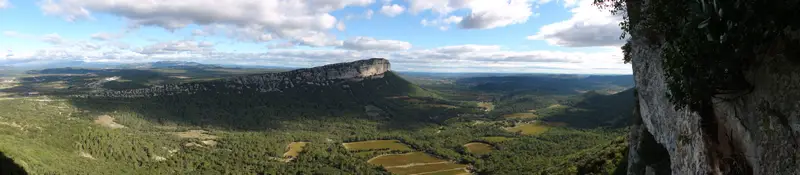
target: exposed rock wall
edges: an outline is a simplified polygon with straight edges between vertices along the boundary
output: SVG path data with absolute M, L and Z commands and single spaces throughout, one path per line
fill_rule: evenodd
M 628 174 L 675 174 L 679 175 L 712 174 L 738 174 L 789 175 L 800 174 L 800 64 L 789 61 L 796 58 L 788 58 L 780 54 L 776 56 L 765 56 L 758 58 L 745 73 L 747 80 L 754 85 L 753 91 L 732 100 L 715 99 L 712 107 L 714 112 L 713 123 L 703 124 L 698 114 L 685 110 L 676 110 L 666 95 L 668 91 L 666 79 L 662 64 L 663 60 L 657 41 L 648 40 L 644 30 L 634 28 L 632 35 L 632 63 L 637 90 L 638 110 L 641 122 L 632 126 L 630 146 Z M 653 160 L 659 155 L 646 152 L 657 148 L 648 148 L 646 141 L 648 134 L 652 134 L 652 138 L 665 149 L 669 156 L 669 171 L 664 171 L 664 167 L 644 160 Z M 714 126 L 716 134 L 708 133 L 709 124 Z M 645 10 L 633 13 L 646 14 Z M 644 0 L 644 6 L 650 0 Z
M 131 98 L 159 96 L 181 94 L 191 94 L 212 91 L 223 88 L 227 91 L 219 91 L 225 93 L 264 92 L 280 92 L 289 88 L 294 88 L 298 86 L 327 86 L 349 81 L 360 81 L 365 79 L 378 78 L 382 78 L 384 74 L 390 70 L 390 64 L 388 60 L 380 58 L 374 58 L 372 59 L 362 60 L 345 63 L 340 63 L 305 69 L 300 69 L 286 72 L 252 75 L 235 77 L 209 82 L 158 85 L 153 87 L 121 91 L 104 91 L 87 95 L 93 97 Z

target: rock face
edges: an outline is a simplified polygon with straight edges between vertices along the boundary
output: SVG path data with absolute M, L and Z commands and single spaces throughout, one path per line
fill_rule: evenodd
M 713 103 L 714 121 L 711 125 L 716 129 L 716 135 L 703 130 L 710 126 L 701 124 L 701 117 L 696 113 L 685 110 L 676 110 L 666 95 L 668 89 L 658 46 L 659 41 L 650 41 L 636 32 L 632 32 L 632 62 L 637 90 L 638 110 L 638 120 L 631 129 L 628 174 L 759 174 L 769 175 L 776 174 L 800 174 L 800 65 L 787 61 L 796 58 L 774 57 L 760 57 L 745 74 L 747 81 L 755 86 L 752 92 L 730 101 L 717 100 Z M 633 28 L 640 33 L 646 33 L 641 29 Z M 650 0 L 644 0 L 644 5 Z M 643 14 L 648 12 L 638 11 Z
M 382 78 L 384 74 L 390 70 L 390 64 L 388 60 L 380 58 L 371 58 L 373 59 L 362 60 L 345 63 L 340 63 L 311 68 L 294 70 L 286 72 L 262 74 L 227 78 L 228 79 L 206 82 L 160 85 L 148 88 L 120 91 L 105 91 L 87 95 L 93 97 L 131 98 L 183 94 L 192 94 L 200 92 L 207 92 L 225 88 L 227 91 L 217 91 L 221 93 L 269 92 L 280 92 L 287 89 L 302 86 L 328 86 L 350 81 L 360 81 L 365 79 L 378 78 Z

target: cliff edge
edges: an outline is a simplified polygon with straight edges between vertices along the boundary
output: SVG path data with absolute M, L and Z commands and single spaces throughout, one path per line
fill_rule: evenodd
M 333 64 L 317 67 L 293 70 L 285 72 L 261 74 L 233 77 L 225 79 L 212 81 L 191 83 L 158 85 L 153 87 L 120 91 L 114 91 L 108 90 L 86 95 L 92 97 L 125 98 L 151 97 L 158 96 L 182 94 L 193 94 L 201 92 L 234 93 L 242 94 L 247 93 L 280 92 L 290 88 L 299 88 L 311 86 L 328 86 L 338 84 L 345 82 L 360 81 L 365 79 L 382 78 L 384 74 L 390 71 L 390 64 L 388 60 L 381 58 L 373 58 L 371 59 L 361 60 L 350 62 Z M 225 91 L 217 91 L 220 89 L 225 89 Z
M 701 115 L 686 108 L 676 109 L 665 92 L 669 92 L 666 74 L 663 66 L 665 59 L 661 55 L 663 38 L 644 29 L 633 27 L 631 32 L 630 55 L 637 91 L 636 121 L 631 128 L 630 139 L 628 174 L 663 174 L 690 175 L 723 174 L 800 174 L 800 65 L 791 61 L 790 54 L 761 55 L 743 71 L 746 80 L 753 85 L 753 89 L 745 94 L 739 94 L 714 99 L 711 108 L 713 115 L 703 121 Z M 635 15 L 650 13 L 641 9 L 655 0 L 643 0 L 639 1 L 628 1 L 628 13 L 631 17 L 631 25 L 636 27 Z M 799 48 L 787 48 L 783 50 L 794 50 Z M 797 34 L 792 40 L 800 39 Z

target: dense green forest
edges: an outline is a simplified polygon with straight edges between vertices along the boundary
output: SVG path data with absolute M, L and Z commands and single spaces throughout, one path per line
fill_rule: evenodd
M 218 93 L 239 91 L 222 87 L 199 93 L 137 98 L 81 98 L 61 95 L 70 90 L 54 91 L 37 96 L 18 97 L 14 87 L 33 87 L 53 81 L 36 81 L 32 78 L 24 78 L 12 87 L 4 89 L 5 97 L 0 102 L 0 151 L 31 174 L 314 174 L 389 174 L 384 167 L 367 163 L 370 158 L 386 154 L 421 152 L 443 160 L 465 165 L 470 172 L 481 174 L 607 174 L 618 170 L 617 165 L 624 162 L 625 128 L 632 109 L 633 96 L 630 90 L 609 95 L 609 91 L 619 91 L 621 87 L 631 88 L 623 83 L 608 83 L 604 80 L 573 87 L 573 81 L 582 81 L 593 77 L 575 80 L 558 77 L 536 77 L 555 82 L 565 88 L 581 90 L 550 94 L 550 87 L 538 88 L 528 83 L 510 84 L 514 90 L 486 89 L 496 82 L 492 79 L 473 80 L 469 83 L 414 84 L 391 71 L 382 77 L 327 86 L 300 86 L 280 92 L 252 92 Z M 412 149 L 403 151 L 382 150 L 366 151 L 352 151 L 345 148 L 343 143 L 372 140 L 397 140 Z M 463 145 L 473 142 L 487 143 L 494 148 L 490 153 L 478 155 L 468 152 Z M 289 143 L 308 142 L 295 160 L 283 159 Z M 539 134 L 510 133 L 509 128 L 527 123 L 545 130 Z M 516 113 L 532 113 L 532 118 L 504 118 Z M 125 79 L 138 80 L 147 78 L 131 77 Z M 164 72 L 153 75 L 163 78 Z M 58 74 L 46 74 L 61 79 Z

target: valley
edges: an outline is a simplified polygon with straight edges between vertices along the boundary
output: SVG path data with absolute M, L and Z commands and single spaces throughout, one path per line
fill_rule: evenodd
M 152 67 L 139 65 L 115 69 L 58 68 L 10 74 L 0 84 L 0 151 L 31 174 L 577 174 L 605 174 L 623 170 L 618 167 L 627 151 L 625 135 L 633 108 L 632 76 L 524 75 L 480 75 L 456 76 L 393 72 L 387 59 L 370 59 L 299 70 L 235 69 L 211 66 L 184 65 L 179 67 Z

